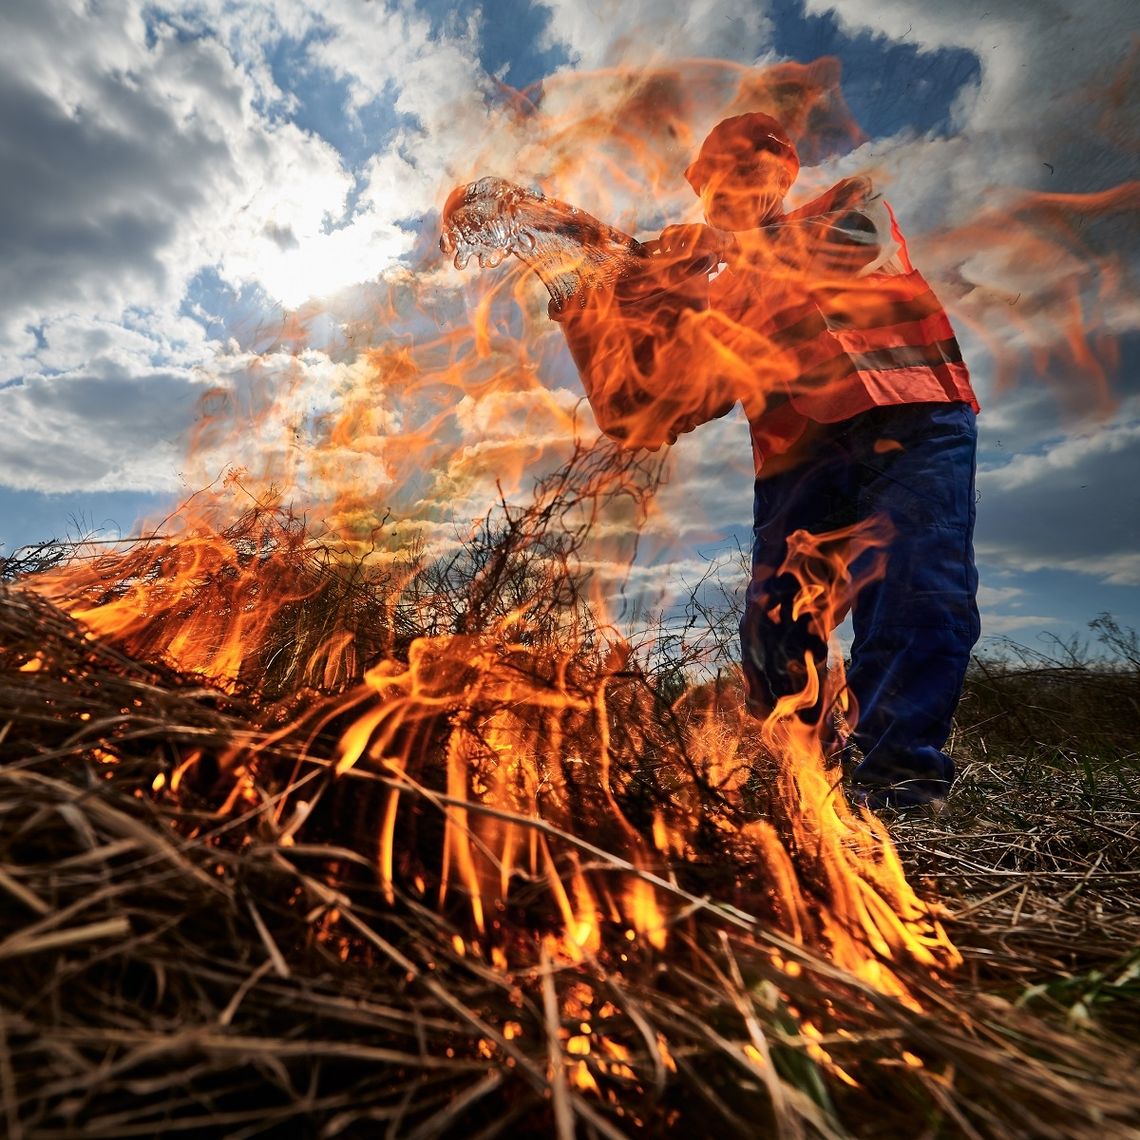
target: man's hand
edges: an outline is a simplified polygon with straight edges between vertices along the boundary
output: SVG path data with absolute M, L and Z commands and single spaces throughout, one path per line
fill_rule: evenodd
M 677 286 L 689 278 L 706 275 L 714 270 L 719 262 L 725 258 L 732 247 L 734 239 L 731 234 L 702 224 L 683 224 L 666 227 L 658 240 L 644 243 L 658 269 L 659 277 Z
M 665 256 L 678 261 L 695 259 L 721 253 L 725 235 L 704 224 L 680 224 L 666 227 L 662 232 L 657 242 L 655 251 L 658 256 Z

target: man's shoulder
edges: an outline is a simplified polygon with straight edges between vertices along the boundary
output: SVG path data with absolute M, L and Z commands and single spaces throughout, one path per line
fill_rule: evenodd
M 857 175 L 842 180 L 812 200 L 786 215 L 784 221 L 799 221 L 831 214 L 860 211 L 866 208 L 873 201 L 881 199 L 870 178 L 863 175 Z
M 889 205 L 868 177 L 860 175 L 841 180 L 826 191 L 780 220 L 781 225 L 789 224 L 809 236 L 814 268 L 821 271 L 858 276 L 905 273 L 911 270 L 906 254 L 905 241 Z

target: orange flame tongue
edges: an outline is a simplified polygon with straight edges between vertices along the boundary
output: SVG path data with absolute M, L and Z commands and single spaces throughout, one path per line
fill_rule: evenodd
M 332 552 L 318 548 L 306 538 L 302 527 L 280 511 L 252 511 L 236 524 L 215 528 L 202 513 L 186 521 L 183 536 L 132 545 L 128 550 L 68 564 L 28 579 L 26 585 L 59 605 L 90 630 L 92 636 L 108 639 L 142 659 L 162 660 L 182 672 L 202 676 L 223 688 L 262 690 L 269 664 L 276 654 L 278 671 L 292 670 L 291 689 L 309 685 L 332 689 L 350 680 L 355 669 L 355 639 L 348 628 L 329 628 L 300 646 L 288 627 L 304 605 L 328 588 L 335 575 L 321 572 Z
M 696 900 L 682 885 L 692 853 L 713 845 L 732 853 L 746 898 L 776 900 L 757 918 L 776 924 L 798 943 L 826 948 L 836 963 L 886 993 L 909 1000 L 903 976 L 908 969 L 937 970 L 960 960 L 935 918 L 909 887 L 885 829 L 866 814 L 854 813 L 838 789 L 840 773 L 826 769 L 817 726 L 804 723 L 798 712 L 815 704 L 821 680 L 809 659 L 804 692 L 782 700 L 762 729 L 762 743 L 780 762 L 768 819 L 757 820 L 746 806 L 744 773 L 755 757 L 758 732 L 736 703 L 717 708 L 715 694 L 690 693 L 671 711 L 682 731 L 671 730 L 644 684 L 633 680 L 625 652 L 585 657 L 579 648 L 553 658 L 528 646 L 525 623 L 513 622 L 497 636 L 424 638 L 413 644 L 407 666 L 387 660 L 367 674 L 368 690 L 350 698 L 364 707 L 341 737 L 338 772 L 373 763 L 393 777 L 380 838 L 379 867 L 390 900 L 395 898 L 402 798 L 435 799 L 446 815 L 439 890 L 459 890 L 468 898 L 474 923 L 482 934 L 518 882 L 546 881 L 564 932 L 560 952 L 571 962 L 600 951 L 604 926 L 624 928 L 647 949 L 663 950 L 679 912 Z M 866 528 L 794 544 L 793 560 L 802 584 L 800 600 L 819 620 L 857 586 L 847 571 L 851 559 L 882 541 L 882 533 Z M 645 753 L 657 756 L 655 809 L 640 827 L 632 824 L 638 781 L 647 779 Z M 432 755 L 446 755 L 446 787 L 435 794 Z M 615 892 L 615 874 L 626 882 Z
M 363 763 L 389 782 L 377 822 L 377 863 L 384 892 L 393 903 L 406 869 L 435 876 L 442 902 L 455 891 L 467 899 L 474 928 L 493 943 L 505 937 L 496 917 L 522 884 L 546 883 L 563 956 L 573 962 L 605 951 L 605 930 L 623 931 L 647 953 L 663 950 L 682 912 L 709 905 L 688 887 L 707 852 L 737 879 L 716 889 L 729 905 L 761 903 L 754 920 L 772 923 L 805 947 L 825 947 L 836 963 L 886 993 L 907 999 L 906 970 L 954 966 L 959 957 L 930 912 L 910 890 L 886 831 L 868 815 L 853 813 L 838 788 L 841 776 L 825 766 L 817 725 L 805 723 L 799 713 L 815 705 L 824 680 L 808 659 L 804 691 L 781 701 L 761 729 L 743 713 L 738 690 L 692 689 L 671 708 L 664 707 L 623 645 L 589 647 L 571 622 L 561 651 L 529 627 L 524 605 L 486 634 L 419 637 L 405 658 L 382 657 L 355 690 L 323 702 L 312 716 L 342 721 L 334 768 L 342 776 Z M 94 632 L 213 677 L 225 686 L 246 683 L 274 616 L 312 597 L 314 581 L 298 568 L 304 545 L 298 535 L 270 528 L 266 540 L 201 535 L 118 558 L 121 587 L 107 598 L 106 566 L 92 564 L 43 578 L 37 588 L 64 599 Z M 824 628 L 833 628 L 855 589 L 849 566 L 885 540 L 881 528 L 863 527 L 824 536 L 796 535 L 787 566 L 802 583 L 794 606 Z M 434 871 L 401 857 L 406 822 L 433 802 L 444 818 L 442 844 Z M 354 641 L 347 629 L 334 627 L 298 682 L 345 659 Z M 764 750 L 778 760 L 764 818 L 756 818 L 753 769 Z M 556 590 L 553 578 L 531 584 L 539 595 Z M 557 560 L 550 574 L 567 572 Z

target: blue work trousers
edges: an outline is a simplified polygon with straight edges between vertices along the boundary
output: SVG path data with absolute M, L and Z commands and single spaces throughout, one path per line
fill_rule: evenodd
M 980 633 L 972 539 L 975 516 L 976 416 L 967 403 L 955 402 L 878 407 L 838 424 L 818 425 L 794 465 L 756 481 L 753 568 L 741 628 L 744 673 L 750 709 L 765 716 L 779 697 L 804 690 L 806 656 L 812 655 L 822 676 L 826 666 L 828 630 L 819 630 L 807 614 L 793 617 L 793 603 L 799 584 L 793 573 L 779 571 L 787 554 L 787 537 L 799 528 L 820 535 L 878 516 L 890 522 L 883 573 L 864 586 L 851 601 L 854 636 L 846 682 L 853 701 L 853 738 L 865 757 L 854 772 L 855 783 L 873 787 L 906 786 L 922 796 L 944 796 L 955 774 L 952 760 L 943 752 L 971 653 Z M 876 552 L 867 550 L 850 564 L 857 580 Z M 817 722 L 824 712 L 821 700 L 800 715 Z

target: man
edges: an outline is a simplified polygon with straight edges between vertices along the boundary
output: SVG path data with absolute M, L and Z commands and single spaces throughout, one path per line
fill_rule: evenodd
M 977 402 L 947 314 L 910 261 L 893 213 L 866 178 L 846 179 L 790 214 L 782 204 L 800 169 L 794 144 L 776 120 L 751 112 L 724 120 L 711 131 L 685 176 L 701 200 L 708 225 L 670 226 L 656 243 L 641 244 L 573 207 L 491 177 L 455 190 L 445 206 L 443 248 L 460 268 L 474 252 L 489 267 L 513 252 L 538 273 L 551 293 L 550 315 L 561 323 L 600 429 L 628 447 L 657 448 L 742 402 L 750 423 L 756 469 L 752 574 L 740 629 L 749 710 L 764 719 L 781 697 L 805 692 L 811 660 L 823 676 L 830 632 L 794 606 L 799 582 L 784 566 L 791 535 L 886 533 L 886 557 L 852 539 L 850 576 L 861 587 L 850 601 L 854 630 L 848 686 L 853 742 L 864 755 L 853 774 L 852 798 L 873 808 L 922 805 L 944 799 L 955 774 L 944 749 L 979 625 L 972 545 Z M 799 715 L 816 724 L 828 712 L 818 698 Z
M 754 112 L 725 120 L 711 131 L 685 176 L 701 199 L 707 224 L 665 229 L 654 253 L 658 273 L 618 283 L 611 302 L 594 298 L 582 309 L 558 313 L 601 427 L 625 443 L 656 446 L 742 402 L 749 417 L 756 468 L 752 573 L 740 629 L 749 710 L 763 719 L 780 697 L 803 690 L 809 655 L 824 674 L 828 634 L 791 610 L 799 582 L 783 566 L 791 533 L 803 529 L 814 536 L 878 518 L 891 534 L 881 570 L 852 599 L 854 635 L 848 679 L 854 742 L 864 756 L 853 772 L 852 798 L 873 808 L 914 806 L 943 800 L 955 775 L 944 749 L 979 625 L 972 545 L 977 402 L 946 312 L 909 261 L 904 240 L 890 209 L 865 178 L 847 179 L 791 214 L 782 203 L 799 170 L 796 149 L 778 121 Z M 850 568 L 855 580 L 867 574 L 874 551 L 865 551 Z M 827 712 L 818 701 L 800 714 L 816 720 Z

